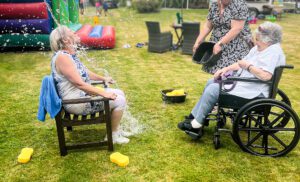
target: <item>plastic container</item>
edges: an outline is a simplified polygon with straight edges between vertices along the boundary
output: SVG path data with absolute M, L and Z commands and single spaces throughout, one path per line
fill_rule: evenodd
M 198 64 L 202 64 L 207 66 L 211 66 L 215 65 L 220 58 L 222 54 L 222 51 L 220 51 L 217 55 L 213 54 L 213 48 L 215 44 L 214 42 L 204 42 L 200 44 L 196 50 L 195 54 L 193 56 L 193 61 Z
M 171 92 L 176 89 L 165 89 L 167 90 L 162 90 L 161 92 L 162 96 L 162 100 L 166 102 L 177 103 L 181 103 L 185 101 L 187 93 L 185 92 L 184 91 L 184 95 L 176 96 L 167 96 L 166 93 Z

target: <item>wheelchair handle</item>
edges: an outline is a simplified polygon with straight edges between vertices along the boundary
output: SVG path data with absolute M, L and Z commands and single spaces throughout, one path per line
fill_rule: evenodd
M 292 65 L 282 65 L 278 67 L 282 68 L 293 69 L 294 69 L 294 66 Z

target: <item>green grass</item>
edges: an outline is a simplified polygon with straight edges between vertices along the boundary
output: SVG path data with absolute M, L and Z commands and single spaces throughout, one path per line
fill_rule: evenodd
M 200 66 L 193 63 L 190 56 L 183 55 L 178 51 L 161 54 L 148 53 L 146 47 L 139 49 L 134 47 L 136 43 L 147 41 L 147 31 L 144 21 L 149 20 L 160 21 L 162 30 L 171 30 L 169 25 L 176 20 L 175 10 L 163 10 L 159 13 L 149 14 L 136 14 L 133 10 L 123 9 L 110 10 L 111 16 L 100 18 L 100 24 L 116 26 L 117 36 L 117 48 L 110 50 L 90 50 L 87 55 L 95 61 L 81 60 L 94 71 L 101 67 L 107 69 L 118 82 L 119 87 L 126 92 L 131 113 L 147 128 L 142 134 L 132 137 L 130 143 L 126 145 L 115 145 L 115 150 L 129 156 L 131 161 L 126 168 L 120 168 L 109 161 L 110 152 L 106 150 L 88 150 L 71 152 L 65 157 L 59 156 L 55 122 L 49 118 L 43 123 L 36 120 L 41 80 L 43 76 L 50 73 L 50 60 L 52 52 L 4 53 L 0 55 L 0 181 L 300 181 L 300 149 L 299 145 L 285 157 L 277 158 L 266 158 L 258 157 L 242 152 L 228 134 L 221 135 L 222 149 L 214 150 L 212 143 L 212 137 L 214 129 L 214 122 L 207 128 L 204 136 L 200 141 L 194 142 L 176 127 L 177 123 L 183 119 L 183 115 L 188 114 L 200 96 L 206 81 L 210 76 L 200 70 Z M 300 15 L 287 14 L 278 23 L 284 27 L 284 40 L 282 45 L 287 57 L 287 63 L 295 65 L 295 69 L 285 71 L 280 86 L 288 95 L 296 112 L 300 114 L 300 81 L 300 39 L 298 35 L 300 20 Z M 160 90 L 168 88 L 184 88 L 188 93 L 186 102 L 182 104 L 164 104 L 161 99 Z M 208 10 L 184 10 L 184 17 L 185 21 L 199 21 L 203 24 Z M 27 164 L 22 165 L 17 163 L 17 157 L 23 147 L 34 147 L 33 159 Z M 81 22 L 92 24 L 93 20 L 94 9 L 88 9 L 87 15 L 81 18 Z M 82 135 L 95 134 L 94 139 L 99 136 L 95 132 L 104 130 L 96 126 L 82 131 Z M 125 49 L 121 47 L 128 42 L 133 48 Z M 258 25 L 250 25 L 253 30 Z

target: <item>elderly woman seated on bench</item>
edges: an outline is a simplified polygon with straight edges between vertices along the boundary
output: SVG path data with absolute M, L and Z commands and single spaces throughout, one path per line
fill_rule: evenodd
M 112 99 L 109 103 L 111 111 L 112 131 L 112 135 L 113 143 L 123 144 L 129 142 L 129 139 L 125 137 L 130 134 L 122 131 L 118 131 L 119 126 L 126 103 L 125 95 L 122 90 L 107 88 L 102 90 L 91 85 L 91 80 L 102 81 L 109 83 L 114 83 L 114 80 L 110 77 L 103 77 L 98 75 L 86 68 L 76 55 L 76 48 L 80 38 L 65 26 L 60 26 L 51 32 L 50 39 L 51 49 L 55 52 L 51 62 L 51 68 L 53 77 L 55 81 L 57 90 L 59 95 L 62 99 L 76 99 L 90 95 L 100 96 Z M 89 103 L 77 104 L 66 104 L 63 106 L 66 111 L 72 114 L 86 115 L 103 110 L 104 105 L 103 102 L 94 102 L 93 104 Z
M 253 47 L 245 58 L 236 63 L 217 71 L 214 75 L 214 78 L 209 80 L 206 85 L 201 98 L 194 107 L 190 115 L 186 117 L 185 121 L 179 123 L 178 126 L 181 130 L 202 133 L 202 131 L 205 119 L 218 101 L 219 95 L 219 89 L 220 85 L 216 81 L 230 71 L 237 71 L 236 76 L 252 78 L 254 77 L 265 81 L 270 80 L 276 67 L 281 65 L 285 65 L 285 56 L 281 47 L 280 44 L 282 37 L 282 28 L 277 24 L 269 22 L 262 23 L 255 32 L 255 47 Z M 237 82 L 234 88 L 227 93 L 229 94 L 248 99 L 252 99 L 258 97 L 268 97 L 269 87 L 264 84 L 249 82 Z

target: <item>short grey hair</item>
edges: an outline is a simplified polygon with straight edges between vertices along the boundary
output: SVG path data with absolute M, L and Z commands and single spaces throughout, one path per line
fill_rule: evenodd
M 282 40 L 282 30 L 281 26 L 275 23 L 269 22 L 264 22 L 263 24 L 259 25 L 259 27 L 255 30 L 255 34 L 259 37 L 260 41 L 261 41 L 268 44 L 272 45 L 273 44 L 280 43 Z
M 65 39 L 68 35 L 67 31 L 68 31 L 69 28 L 63 25 L 61 25 L 59 26 L 52 31 L 50 35 L 50 44 L 51 50 L 56 52 L 57 51 L 64 49 L 66 46 L 63 40 L 64 37 Z

